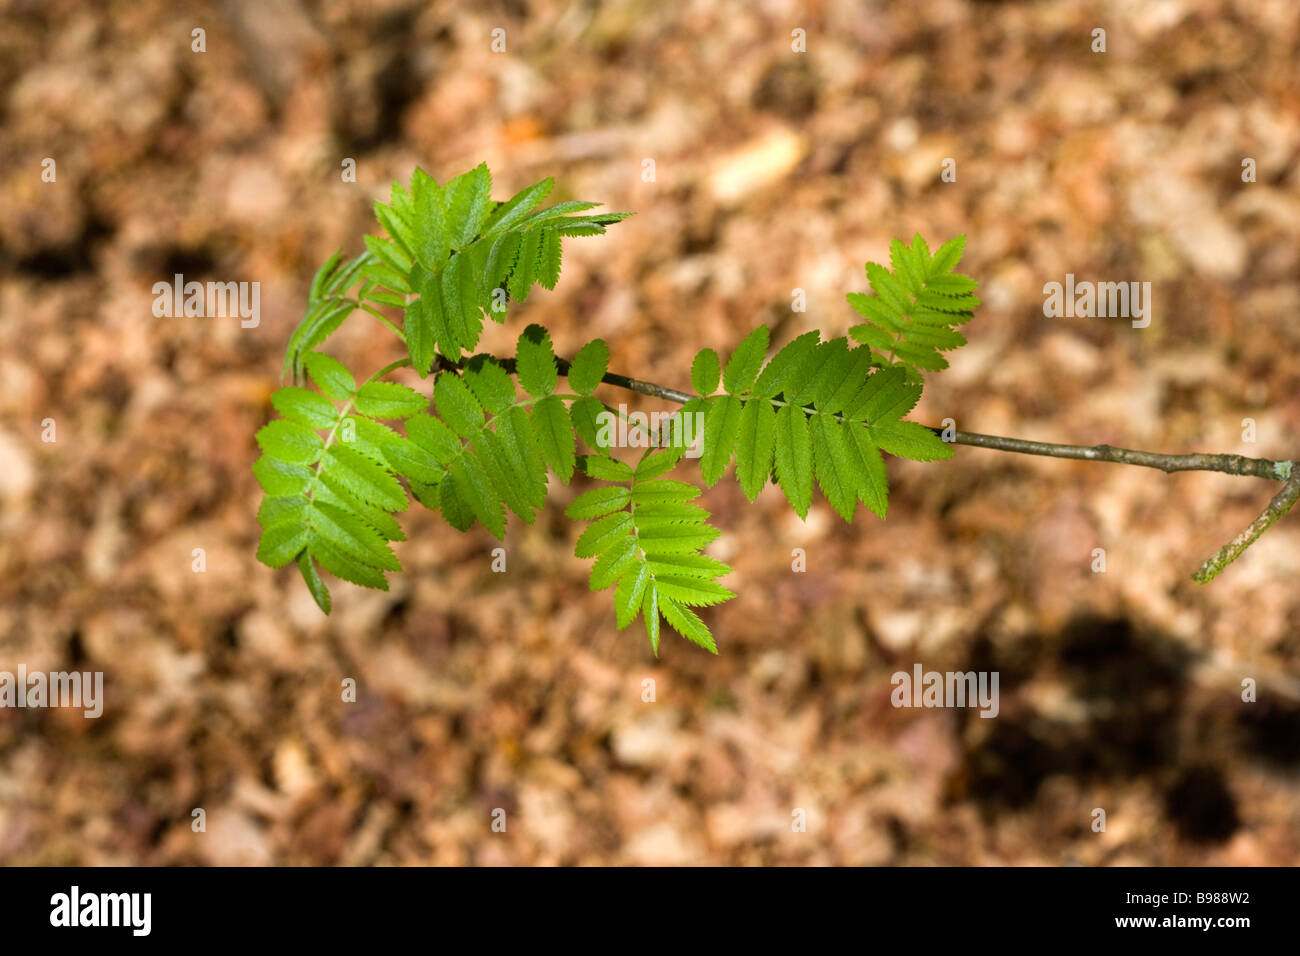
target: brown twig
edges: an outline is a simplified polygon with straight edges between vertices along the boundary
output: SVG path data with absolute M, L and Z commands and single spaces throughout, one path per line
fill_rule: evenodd
M 1237 558 L 1274 523 L 1287 513 L 1300 497 L 1300 474 L 1292 477 L 1270 501 L 1267 507 L 1250 525 L 1203 564 L 1192 578 L 1198 583 L 1208 583 Z
M 1202 565 L 1192 578 L 1199 583 L 1209 582 L 1241 554 L 1300 499 L 1300 471 L 1293 472 L 1293 462 L 1247 457 L 1235 454 L 1167 454 L 1102 445 L 1086 446 L 1050 443 L 961 431 L 946 433 L 944 429 L 926 426 L 951 443 L 1000 451 L 1073 460 L 1099 461 L 1153 468 L 1169 473 L 1184 471 L 1207 471 L 1287 482 L 1253 523 Z M 608 371 L 602 380 L 605 384 L 683 405 L 695 397 L 690 393 Z M 439 370 L 461 370 L 472 359 L 466 358 L 454 364 L 440 355 L 435 366 Z M 513 375 L 515 359 L 487 356 Z M 566 376 L 571 365 L 567 360 L 557 359 L 558 373 Z

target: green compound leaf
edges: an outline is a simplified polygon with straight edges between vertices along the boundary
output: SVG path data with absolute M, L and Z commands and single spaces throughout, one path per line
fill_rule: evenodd
M 707 525 L 708 513 L 688 501 L 700 493 L 696 487 L 662 478 L 639 479 L 638 474 L 662 474 L 663 464 L 647 464 L 659 459 L 674 463 L 679 457 L 675 449 L 662 452 L 648 452 L 635 471 L 617 463 L 601 462 L 595 467 L 610 480 L 629 483 L 603 486 L 583 495 L 569 508 L 569 516 L 595 519 L 579 538 L 574 553 L 579 557 L 596 557 L 589 584 L 594 591 L 614 586 L 616 620 L 621 630 L 642 614 L 654 654 L 658 653 L 660 615 L 684 637 L 716 654 L 716 644 L 706 624 L 689 607 L 709 607 L 733 598 L 735 594 L 713 580 L 729 572 L 727 565 L 698 553 L 718 535 L 717 529 Z
M 484 164 L 441 185 L 421 169 L 414 171 L 409 189 L 394 183 L 390 204 L 375 204 L 376 216 L 390 238 L 366 237 L 367 253 L 359 272 L 377 287 L 362 290 L 364 301 L 404 309 L 403 335 L 415 370 L 422 376 L 427 375 L 438 352 L 454 363 L 477 345 L 485 315 L 503 323 L 509 301 L 524 301 L 535 282 L 552 289 L 560 276 L 563 236 L 599 235 L 628 214 L 591 214 L 593 203 L 568 202 L 540 211 L 535 208 L 553 186 L 549 179 L 524 190 L 503 204 L 491 201 L 491 175 Z M 339 321 L 323 313 L 312 321 L 336 327 Z M 333 300 L 323 301 L 322 309 L 333 308 Z M 311 347 L 298 342 L 298 351 Z
M 876 263 L 868 263 L 865 269 L 875 295 L 848 293 L 848 303 L 868 322 L 850 328 L 850 336 L 874 350 L 878 365 L 903 367 L 908 381 L 920 383 L 924 372 L 945 369 L 949 363 L 940 353 L 963 346 L 967 339 L 951 327 L 968 322 L 981 301 L 973 294 L 977 284 L 969 277 L 952 272 L 964 251 L 964 235 L 945 243 L 931 258 L 926 242 L 917 234 L 909 246 L 896 238 L 890 246 L 891 271 Z
M 920 400 L 923 373 L 948 366 L 943 354 L 967 343 L 959 328 L 980 304 L 975 280 L 954 271 L 965 249 L 960 236 L 932 252 L 921 236 L 889 243 L 889 266 L 866 264 L 870 293 L 851 292 L 847 300 L 864 321 L 843 337 L 822 342 L 817 331 L 800 335 L 765 362 L 771 337 L 765 325 L 751 331 L 723 365 L 713 349 L 700 350 L 690 368 L 694 396 L 676 414 L 673 425 L 703 423 L 701 441 L 687 450 L 698 428 L 628 429 L 628 444 L 666 441 L 668 447 L 647 449 L 635 466 L 611 458 L 600 417 L 607 409 L 593 394 L 608 373 L 609 347 L 599 338 L 586 344 L 569 364 L 557 361 L 549 333 L 537 324 L 523 330 L 512 362 L 474 355 L 486 315 L 503 323 L 509 302 L 523 302 L 536 284 L 552 289 L 561 274 L 563 238 L 601 234 L 628 214 L 594 212 L 595 204 L 574 200 L 539 208 L 554 186 L 548 178 L 501 202 L 491 201 L 491 174 L 483 164 L 441 185 L 419 168 L 374 209 L 383 234 L 364 237 L 366 251 L 350 261 L 332 255 L 312 279 L 306 314 L 290 338 L 284 367 L 295 383 L 271 395 L 278 418 L 258 430 L 254 474 L 266 493 L 259 509 L 258 559 L 275 568 L 296 562 L 311 595 L 327 614 L 332 603 L 319 568 L 358 585 L 387 589 L 386 573 L 401 567 L 389 543 L 405 539 L 394 514 L 407 506 L 407 491 L 461 531 L 478 522 L 499 539 L 505 534 L 507 509 L 531 523 L 545 503 L 548 469 L 568 483 L 577 469 L 603 484 L 575 498 L 565 515 L 591 523 L 577 540 L 575 554 L 593 560 L 591 586 L 613 589 L 619 628 L 641 616 L 656 655 L 662 622 L 714 653 L 715 639 L 695 608 L 708 608 L 735 596 L 716 581 L 730 569 L 702 552 L 718 535 L 694 485 L 663 477 L 686 457 L 699 454 L 703 484 L 715 485 L 735 457 L 737 481 L 750 501 L 773 479 L 800 517 L 808 515 L 814 482 L 839 516 L 850 522 L 860 501 L 883 519 L 889 507 L 884 453 L 926 462 L 952 457 L 952 448 L 926 427 L 903 419 Z M 436 369 L 432 401 L 405 385 L 373 377 L 360 385 L 342 363 L 317 349 L 355 311 L 364 311 L 403 338 L 413 367 L 423 377 Z M 561 368 L 572 394 L 556 394 Z M 300 387 L 303 371 L 320 391 Z M 591 452 L 579 459 L 578 437 Z

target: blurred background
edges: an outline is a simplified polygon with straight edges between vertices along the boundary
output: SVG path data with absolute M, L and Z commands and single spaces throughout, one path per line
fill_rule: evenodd
M 640 627 L 617 632 L 609 593 L 590 594 L 563 508 L 581 488 L 556 484 L 536 527 L 510 522 L 507 574 L 490 572 L 492 538 L 413 508 L 389 594 L 334 585 L 335 613 L 321 616 L 295 573 L 256 564 L 255 440 L 314 269 L 336 249 L 359 253 L 374 201 L 419 163 L 440 181 L 487 160 L 497 198 L 553 174 L 557 199 L 586 198 L 638 213 L 602 238 L 567 240 L 562 280 L 489 329 L 482 348 L 507 354 L 527 320 L 548 325 L 562 355 L 597 335 L 611 343 L 611 369 L 681 388 L 697 348 L 729 349 L 762 321 L 778 345 L 811 328 L 841 336 L 857 318 L 844 301 L 894 235 L 969 236 L 962 270 L 980 279 L 983 303 L 950 370 L 932 376 L 914 419 L 1039 440 L 1300 457 L 1300 10 L 1292 0 L 1105 2 L 552 2 L 13 0 L 0 9 L 0 670 L 103 670 L 105 712 L 0 709 L 0 862 L 11 864 L 1288 864 L 1300 845 L 1300 520 L 1286 519 L 1209 587 L 1188 575 L 1256 515 L 1276 488 L 1256 479 L 1035 459 L 964 447 L 944 464 L 890 463 L 892 506 L 884 524 L 864 510 L 847 526 L 819 498 L 801 523 L 773 487 L 750 506 L 730 479 L 706 493 L 738 598 L 707 614 L 722 651 L 716 658 L 669 634 L 656 661 Z M 925 668 L 1000 672 L 1001 714 L 891 708 L 891 673 Z M 1042 286 L 1069 273 L 1094 281 L 1151 281 L 1154 321 L 1044 318 Z M 261 320 L 154 318 L 152 284 L 180 272 L 188 279 L 261 282 Z M 330 345 L 352 368 L 375 369 L 401 353 L 377 323 L 355 320 Z M 357 703 L 340 702 L 344 677 L 358 682 Z M 1244 677 L 1258 681 L 1258 702 L 1241 702 Z

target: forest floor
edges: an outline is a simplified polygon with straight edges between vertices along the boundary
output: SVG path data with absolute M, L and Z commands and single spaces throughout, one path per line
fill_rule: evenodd
M 1300 12 L 1290 0 L 1163 0 L 1159 3 L 760 3 L 486 4 L 9 0 L 0 18 L 0 670 L 103 670 L 106 713 L 0 709 L 0 862 L 11 864 L 676 864 L 1290 864 L 1300 844 L 1300 518 L 1285 519 L 1211 586 L 1189 575 L 1263 508 L 1274 488 L 1257 479 L 1029 458 L 964 447 L 942 464 L 890 461 L 891 507 L 885 523 L 863 510 L 846 526 L 819 497 L 803 522 L 771 487 L 751 506 L 730 479 L 707 492 L 736 599 L 707 613 L 722 652 L 716 658 L 667 633 L 656 661 L 640 628 L 617 632 L 609 593 L 590 593 L 563 508 L 582 487 L 558 485 L 536 526 L 509 525 L 507 573 L 491 573 L 491 536 L 454 533 L 436 514 L 413 508 L 388 594 L 336 585 L 334 614 L 319 614 L 295 573 L 257 564 L 255 441 L 313 270 L 336 249 L 358 253 L 374 200 L 419 164 L 440 180 L 487 160 L 499 197 L 553 174 L 558 198 L 594 199 L 638 214 L 602 238 L 570 240 L 558 289 L 533 295 L 482 347 L 507 354 L 525 320 L 548 325 L 561 355 L 598 336 L 611 343 L 611 369 L 681 388 L 699 347 L 727 352 L 757 323 L 770 324 L 776 346 L 811 328 L 841 336 L 856 319 L 843 294 L 865 290 L 864 260 L 885 261 L 890 237 L 969 235 L 962 270 L 980 280 L 983 302 L 950 369 L 932 376 L 914 419 L 1049 441 L 1300 458 Z M 919 661 L 929 670 L 997 670 L 1001 713 L 893 708 L 891 675 Z M 1042 286 L 1066 278 L 1152 282 L 1153 321 L 1044 317 Z M 154 318 L 152 284 L 185 278 L 261 282 L 261 320 Z M 330 344 L 352 367 L 377 368 L 401 354 L 377 324 L 356 322 Z M 341 703 L 340 681 L 351 677 L 359 700 Z M 1257 681 L 1258 701 L 1242 702 L 1242 679 Z

